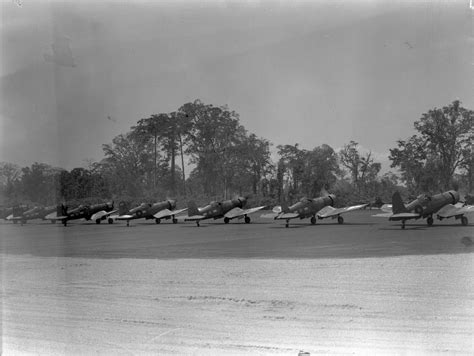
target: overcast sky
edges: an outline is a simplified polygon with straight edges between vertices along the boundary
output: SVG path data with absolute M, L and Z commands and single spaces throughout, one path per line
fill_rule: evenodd
M 459 98 L 465 107 L 474 109 L 473 11 L 469 7 L 469 1 L 450 2 L 374 1 L 320 1 L 316 2 L 256 1 L 100 2 L 41 2 L 29 0 L 2 1 L 1 54 L 0 160 L 25 166 L 37 161 L 69 169 L 85 165 L 84 159 L 103 159 L 101 144 L 126 131 L 140 119 L 155 113 L 174 111 L 187 102 L 201 99 L 205 104 L 225 105 L 239 113 L 242 124 L 250 131 L 276 144 L 298 144 L 307 149 L 326 143 L 337 149 L 353 139 L 382 159 L 400 138 L 406 138 L 414 133 L 413 122 L 429 109 L 446 105 Z

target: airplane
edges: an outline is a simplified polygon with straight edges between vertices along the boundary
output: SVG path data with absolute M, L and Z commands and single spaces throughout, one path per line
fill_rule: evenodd
M 322 219 L 328 218 L 337 219 L 339 224 L 343 224 L 345 219 L 340 215 L 355 210 L 363 208 L 369 204 L 363 204 L 341 208 L 334 208 L 335 195 L 330 194 L 325 196 L 313 199 L 303 198 L 298 202 L 290 206 L 284 205 L 275 207 L 273 211 L 278 214 L 273 218 L 276 220 L 286 220 L 285 227 L 289 228 L 289 220 L 297 218 L 302 219 L 311 217 L 310 221 L 313 225 L 317 223 L 317 218 Z
M 449 191 L 431 196 L 424 194 L 419 195 L 416 199 L 406 205 L 403 202 L 400 194 L 397 190 L 392 197 L 392 204 L 383 206 L 382 209 L 385 213 L 373 215 L 379 217 L 388 217 L 390 221 L 402 221 L 401 229 L 405 229 L 405 224 L 406 220 L 423 218 L 427 218 L 427 222 L 428 226 L 432 226 L 434 221 L 433 214 L 440 220 L 447 218 L 454 217 L 461 220 L 462 225 L 468 225 L 468 218 L 464 215 L 470 212 L 474 212 L 474 206 L 467 206 L 459 202 L 459 193 L 455 191 Z
M 188 203 L 188 217 L 185 218 L 185 221 L 195 221 L 198 227 L 200 226 L 200 221 L 207 219 L 217 219 L 224 218 L 224 223 L 228 224 L 230 220 L 237 218 L 239 219 L 244 218 L 245 223 L 250 223 L 251 219 L 248 215 L 256 212 L 264 208 L 266 206 L 262 206 L 248 209 L 243 209 L 247 202 L 247 198 L 240 197 L 232 200 L 227 200 L 219 202 L 214 201 L 208 204 L 207 206 L 200 208 L 192 201 Z
M 83 218 L 88 221 L 92 220 L 99 224 L 108 217 L 119 210 L 114 210 L 114 202 L 105 203 L 93 205 L 82 205 L 68 212 L 68 207 L 63 204 L 57 205 L 57 212 L 50 214 L 45 217 L 48 220 L 60 220 L 64 226 L 67 226 L 67 221 L 72 220 L 81 219 Z M 113 219 L 108 219 L 109 224 L 113 223 Z
M 14 210 L 14 214 L 7 219 L 14 222 L 21 221 L 22 224 L 26 224 L 28 220 L 32 220 L 37 219 L 47 220 L 46 216 L 56 211 L 57 207 L 55 206 L 44 207 L 36 206 L 33 208 L 25 211 L 19 214 Z M 56 221 L 52 220 L 53 224 Z
M 175 216 L 187 210 L 187 208 L 176 210 L 176 200 L 169 199 L 164 201 L 152 204 L 144 203 L 132 209 L 127 212 L 122 211 L 120 215 L 114 218 L 117 220 L 126 220 L 128 227 L 130 220 L 142 218 L 149 219 L 155 219 L 156 224 L 160 223 L 162 219 L 171 219 L 175 225 L 178 221 Z

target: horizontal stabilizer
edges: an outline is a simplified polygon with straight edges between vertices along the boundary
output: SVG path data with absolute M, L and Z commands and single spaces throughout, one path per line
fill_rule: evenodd
M 49 214 L 44 218 L 47 220 L 61 220 L 69 218 L 66 216 L 59 216 L 58 217 L 57 212 L 52 212 L 54 213 Z
M 129 220 L 134 218 L 134 216 L 132 215 L 121 215 L 117 217 L 116 220 Z
M 282 211 L 282 206 L 278 205 L 279 206 L 276 206 L 271 210 L 275 213 L 281 213 Z
M 393 204 L 385 204 L 381 206 L 380 210 L 381 210 L 387 213 L 391 213 L 393 212 L 392 205 Z
M 340 208 L 334 208 L 330 206 L 327 206 L 320 210 L 317 214 L 318 217 L 322 219 L 323 218 L 331 217 L 332 216 L 336 216 L 345 213 L 363 208 L 369 204 L 360 204 L 362 205 L 357 205 L 348 207 Z
M 205 219 L 205 216 L 201 215 L 192 215 L 194 216 L 189 216 L 184 219 L 186 221 L 197 221 Z
M 389 218 L 389 220 L 394 221 L 400 220 L 417 219 L 421 217 L 421 215 L 416 213 L 405 212 L 405 213 L 392 214 Z
M 270 219 L 276 219 L 279 215 L 279 213 L 271 212 L 273 213 L 268 213 L 260 215 L 261 218 Z
M 113 214 L 118 211 L 118 209 L 116 210 L 112 210 L 114 211 L 107 212 L 104 210 L 100 211 L 96 213 L 91 216 L 91 220 L 95 220 L 105 218 L 103 217 L 107 217 Z
M 172 211 L 168 209 L 166 209 L 162 210 L 154 215 L 152 215 L 156 218 L 160 219 L 169 217 L 174 216 L 188 210 L 188 208 L 183 208 L 185 209 L 181 209 Z
M 282 214 L 276 217 L 276 219 L 292 219 L 300 217 L 301 216 L 297 213 L 286 213 Z

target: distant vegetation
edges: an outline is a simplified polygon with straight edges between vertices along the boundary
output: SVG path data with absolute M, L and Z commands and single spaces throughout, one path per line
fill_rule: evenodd
M 310 150 L 301 149 L 298 144 L 277 145 L 279 159 L 275 163 L 271 159 L 271 142 L 247 131 L 240 123 L 238 114 L 224 106 L 218 107 L 197 100 L 183 105 L 176 112 L 155 114 L 140 120 L 126 133 L 116 136 L 111 143 L 103 144 L 104 158 L 99 162 L 90 162 L 88 166 L 69 171 L 42 163 L 35 163 L 30 167 L 20 167 L 12 163 L 0 162 L 0 183 L 4 206 L 22 203 L 50 205 L 60 202 L 95 202 L 106 199 L 123 200 L 134 202 L 162 200 L 166 197 L 177 197 L 182 203 L 192 198 L 202 202 L 214 199 L 230 198 L 236 195 L 250 195 L 251 201 L 270 205 L 284 201 L 291 202 L 303 196 L 317 197 L 323 189 L 337 195 L 339 204 L 363 202 L 388 202 L 395 189 L 401 190 L 405 196 L 436 192 L 455 188 L 465 193 L 473 191 L 474 139 L 474 112 L 461 107 L 458 100 L 446 107 L 430 110 L 414 123 L 416 134 L 406 140 L 398 140 L 397 147 L 390 150 L 391 167 L 398 169 L 400 175 L 390 172 L 380 176 L 381 164 L 375 161 L 371 153 L 362 153 L 357 142 L 351 141 L 338 152 L 325 143 Z M 185 161 L 189 161 L 193 169 L 185 176 Z

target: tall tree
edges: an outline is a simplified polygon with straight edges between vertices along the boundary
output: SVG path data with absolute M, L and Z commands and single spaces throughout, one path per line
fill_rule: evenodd
M 455 100 L 449 105 L 442 108 L 435 108 L 423 114 L 421 118 L 415 122 L 414 126 L 418 133 L 405 141 L 400 139 L 397 143 L 398 147 L 390 150 L 390 158 L 392 162 L 392 167 L 398 167 L 402 172 L 404 181 L 413 189 L 427 190 L 426 181 L 430 182 L 430 190 L 436 191 L 449 189 L 453 188 L 453 176 L 457 170 L 468 170 L 470 158 L 472 154 L 472 142 L 474 142 L 474 112 L 460 106 L 460 100 Z

